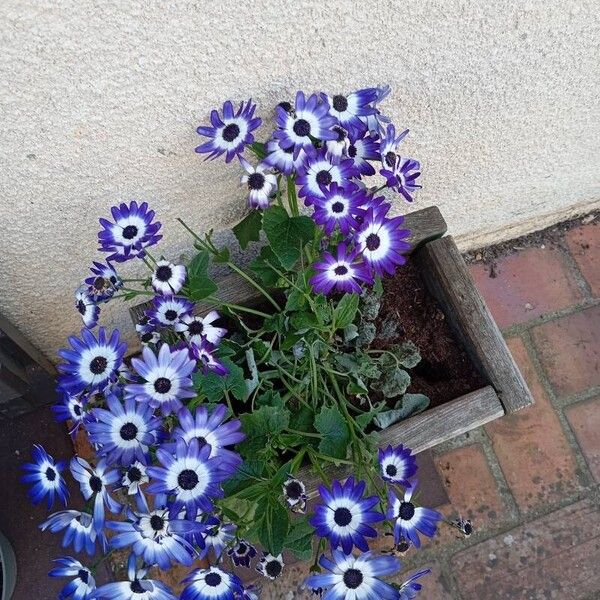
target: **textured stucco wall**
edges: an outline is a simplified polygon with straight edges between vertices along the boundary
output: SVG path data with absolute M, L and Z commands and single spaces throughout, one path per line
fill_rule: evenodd
M 174 219 L 179 215 L 198 228 L 230 226 L 245 211 L 237 183 L 238 167 L 226 168 L 223 162 L 203 163 L 193 150 L 198 141 L 194 128 L 222 100 L 252 97 L 265 109 L 299 89 L 346 90 L 389 81 L 395 92 L 384 107 L 399 125 L 412 128 L 406 149 L 424 163 L 423 187 L 416 208 L 438 203 L 464 248 L 542 226 L 571 213 L 585 210 L 600 198 L 600 2 L 586 0 L 521 2 L 456 0 L 355 2 L 338 0 L 182 1 L 3 0 L 0 4 L 0 72 L 1 78 L 0 311 L 22 328 L 38 346 L 51 355 L 80 324 L 72 306 L 72 292 L 96 254 L 97 217 L 116 201 L 140 197 L 152 202 L 164 224 L 163 253 L 174 256 L 190 244 Z M 128 326 L 128 319 L 122 306 L 105 312 L 104 323 Z

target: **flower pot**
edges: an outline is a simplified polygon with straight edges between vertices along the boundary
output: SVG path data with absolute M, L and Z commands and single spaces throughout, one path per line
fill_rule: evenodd
M 0 531 L 0 571 L 1 575 L 0 580 L 0 600 L 10 600 L 12 596 L 16 582 L 17 572 L 16 558 L 13 550 L 7 538 Z

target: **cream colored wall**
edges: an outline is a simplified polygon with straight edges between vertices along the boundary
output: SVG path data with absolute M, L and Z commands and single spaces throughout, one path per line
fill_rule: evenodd
M 587 0 L 507 2 L 457 0 L 352 2 L 339 0 L 195 1 L 2 0 L 0 42 L 1 103 L 0 310 L 51 356 L 80 322 L 72 306 L 72 293 L 96 253 L 97 219 L 115 202 L 139 197 L 151 201 L 164 224 L 163 254 L 174 256 L 190 244 L 174 219 L 181 216 L 198 228 L 230 226 L 244 211 L 242 192 L 237 186 L 238 167 L 225 168 L 224 162 L 204 163 L 193 151 L 199 140 L 194 129 L 222 100 L 254 97 L 264 115 L 277 101 L 291 97 L 295 89 L 344 91 L 389 81 L 395 91 L 384 108 L 400 126 L 412 129 L 405 148 L 424 163 L 423 188 L 416 207 L 438 204 L 464 248 L 542 226 L 593 206 L 600 197 L 600 2 Z M 122 305 L 104 313 L 104 323 L 131 329 Z

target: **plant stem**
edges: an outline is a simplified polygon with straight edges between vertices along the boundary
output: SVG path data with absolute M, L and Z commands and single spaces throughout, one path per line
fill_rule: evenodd
M 148 295 L 155 296 L 154 292 L 152 292 L 145 290 L 136 290 L 129 288 L 122 287 L 122 291 L 129 292 L 134 292 L 137 294 Z
M 226 308 L 233 310 L 244 312 L 265 318 L 269 318 L 271 315 L 268 314 L 261 311 L 240 305 L 229 303 L 213 296 L 208 296 L 210 297 L 205 298 L 205 301 L 214 303 Z
M 154 272 L 155 269 L 154 268 L 148 261 L 145 257 L 142 257 L 142 259 L 144 263 L 149 269 L 152 272 Z
M 299 211 L 297 198 L 296 191 L 295 180 L 293 176 L 287 176 L 287 186 L 288 204 L 289 204 L 292 216 L 299 216 Z
M 303 436 L 311 437 L 315 438 L 322 439 L 322 435 L 317 433 L 308 432 L 304 432 L 297 430 L 289 428 L 285 428 L 287 432 Z

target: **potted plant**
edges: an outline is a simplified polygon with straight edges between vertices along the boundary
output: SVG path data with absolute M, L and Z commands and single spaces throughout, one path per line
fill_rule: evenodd
M 375 556 L 368 550 L 378 525 L 389 528 L 396 548 L 419 547 L 421 535 L 432 536 L 443 516 L 416 503 L 416 452 L 530 402 L 528 392 L 452 241 L 437 209 L 393 217 L 385 188 L 409 203 L 419 187 L 420 163 L 398 153 L 407 131 L 399 133 L 378 108 L 389 89 L 367 88 L 348 95 L 297 94 L 294 103 L 282 102 L 276 108 L 276 128 L 267 143 L 255 142 L 254 133 L 261 124 L 250 101 L 211 112 L 211 125 L 197 128 L 206 140 L 195 151 L 241 163 L 251 212 L 232 229 L 243 251 L 252 243 L 260 247 L 248 265 L 235 262 L 228 247 L 218 245 L 212 231 L 201 234 L 182 221 L 194 241 L 195 254 L 180 265 L 155 252 L 162 226 L 146 203 L 130 202 L 113 207 L 111 219 L 100 219 L 99 248 L 108 254 L 106 262 L 93 262 L 92 274 L 76 292 L 76 306 L 85 324 L 80 336 L 69 337 L 70 348 L 61 350 L 59 387 L 64 399 L 55 408 L 57 417 L 85 430 L 98 457 L 92 464 L 78 456 L 68 466 L 88 503 L 84 511 L 62 511 L 51 515 L 41 528 L 65 532 L 65 543 L 88 552 L 122 549 L 130 553 L 127 581 L 95 587 L 94 570 L 73 557 L 63 558 L 50 575 L 72 577 L 65 594 L 80 598 L 174 598 L 173 592 L 146 571 L 154 565 L 164 570 L 178 563 L 190 567 L 195 557 L 210 558 L 211 564 L 192 570 L 183 582 L 182 600 L 257 598 L 259 589 L 245 585 L 226 565 L 254 566 L 268 580 L 281 575 L 285 552 L 314 563 L 305 585 L 325 598 L 415 597 L 423 571 L 399 584 L 382 581 L 400 567 L 394 556 Z M 441 305 L 447 321 L 464 344 L 455 350 L 474 373 L 465 394 L 428 409 L 430 400 L 417 384 L 436 365 L 421 363 L 422 349 L 406 333 L 393 309 L 397 293 L 392 283 L 404 275 L 425 280 L 420 292 Z M 96 327 L 102 302 L 151 297 L 151 301 L 132 310 L 144 349 L 126 362 L 127 349 L 118 332 Z M 28 469 L 32 501 L 64 499 L 64 468 L 37 446 Z M 114 264 L 137 259 L 148 268 L 146 277 L 121 279 Z M 212 264 L 223 266 L 230 274 L 218 281 L 212 274 Z M 467 534 L 470 526 L 460 520 L 451 524 Z M 416 337 L 424 325 L 411 326 Z M 242 155 L 254 153 L 254 165 Z M 383 178 L 372 185 L 377 169 Z

